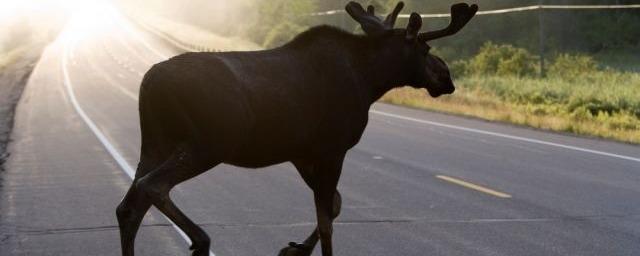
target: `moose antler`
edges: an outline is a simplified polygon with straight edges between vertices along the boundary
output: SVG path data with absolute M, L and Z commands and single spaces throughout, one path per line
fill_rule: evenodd
M 478 6 L 475 4 L 469 5 L 465 3 L 459 3 L 451 6 L 451 22 L 446 28 L 439 30 L 421 33 L 418 35 L 418 39 L 426 42 L 432 40 L 443 37 L 452 35 L 456 33 L 466 25 L 476 13 L 478 10 Z
M 366 11 L 364 9 L 359 3 L 351 1 L 347 4 L 345 8 L 347 13 L 360 24 L 363 29 L 367 34 L 372 35 L 379 35 L 384 33 L 393 29 L 395 23 L 398 15 L 404 6 L 404 2 L 399 2 L 391 13 L 386 17 L 384 21 L 375 15 L 375 11 L 373 6 L 369 5 Z

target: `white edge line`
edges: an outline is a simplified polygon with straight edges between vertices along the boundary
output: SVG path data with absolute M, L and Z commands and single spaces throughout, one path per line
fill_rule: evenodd
M 504 134 L 477 129 L 441 123 L 403 116 L 375 110 L 371 110 L 370 113 L 411 121 L 419 123 L 442 127 L 459 130 L 504 138 L 538 144 L 551 146 L 579 151 L 589 153 L 605 156 L 639 162 L 640 162 L 640 158 L 633 157 L 584 148 L 556 143 L 540 140 L 517 136 Z
M 109 141 L 106 137 L 99 129 L 92 120 L 91 120 L 80 106 L 77 100 L 74 92 L 72 88 L 72 85 L 67 67 L 67 59 L 69 50 L 67 41 L 65 42 L 63 51 L 62 64 L 62 68 L 64 80 L 64 84 L 73 107 L 93 133 L 103 145 L 108 152 L 115 160 L 122 170 L 132 179 L 135 177 L 135 172 L 132 167 L 128 164 L 124 158 Z M 187 243 L 191 245 L 191 241 L 185 233 L 174 223 L 165 216 L 163 215 L 172 225 L 173 227 Z M 209 251 L 210 256 L 215 256 L 214 252 Z

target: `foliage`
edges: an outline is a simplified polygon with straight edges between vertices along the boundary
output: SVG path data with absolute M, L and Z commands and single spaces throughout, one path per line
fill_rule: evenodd
M 432 99 L 423 91 L 406 88 L 392 91 L 383 97 L 383 101 L 405 105 L 479 117 L 491 120 L 503 121 L 541 128 L 616 139 L 629 142 L 640 143 L 640 79 L 640 73 L 628 72 L 597 68 L 598 64 L 592 57 L 579 54 L 560 54 L 550 63 L 547 77 L 532 76 L 519 70 L 528 69 L 531 73 L 532 67 L 523 68 L 523 58 L 532 58 L 524 49 L 488 43 L 482 47 L 479 53 L 468 61 L 453 61 L 450 66 L 452 73 L 457 76 L 457 89 L 455 94 L 437 99 Z
M 600 10 L 554 10 L 530 11 L 478 16 L 473 19 L 463 30 L 454 36 L 430 42 L 433 46 L 443 48 L 443 57 L 449 61 L 465 60 L 475 55 L 485 42 L 490 41 L 500 44 L 508 44 L 525 49 L 537 55 L 541 47 L 546 54 L 560 52 L 578 52 L 590 55 L 596 55 L 616 51 L 618 56 L 627 56 L 640 50 L 640 9 L 616 10 L 604 9 Z M 158 13 L 181 22 L 197 26 L 225 36 L 244 36 L 262 46 L 271 47 L 285 42 L 307 27 L 322 24 L 331 24 L 340 26 L 348 31 L 352 31 L 358 26 L 348 15 L 341 13 L 319 17 L 309 17 L 309 13 L 333 10 L 343 10 L 347 1 L 342 0 L 249 0 L 227 1 L 223 4 L 208 0 L 193 0 L 188 2 L 168 0 L 150 0 L 138 5 L 138 9 L 143 9 Z M 404 0 L 406 6 L 403 11 L 403 15 L 411 12 L 426 13 L 447 13 L 453 2 L 448 0 Z M 540 4 L 539 0 L 498 0 L 486 1 L 475 0 L 470 2 L 479 4 L 481 10 L 487 10 Z M 544 4 L 582 5 L 587 4 L 635 4 L 638 0 L 567 0 L 557 1 L 545 0 Z M 364 5 L 371 4 L 376 7 L 376 13 L 380 15 L 386 14 L 399 0 L 357 0 Z M 424 18 L 423 30 L 431 30 L 445 27 L 450 18 Z M 640 63 L 631 69 L 625 68 L 630 65 L 613 65 L 628 70 L 640 70 Z M 406 26 L 407 19 L 400 18 L 397 23 L 397 28 Z M 540 24 L 543 28 L 543 45 L 540 45 Z M 225 13 L 220 13 L 220 6 L 229 6 Z M 116 0 L 130 4 L 140 1 Z M 597 59 L 603 62 L 614 58 L 606 57 Z
M 469 60 L 469 62 L 465 65 L 467 70 L 463 73 L 474 75 L 491 75 L 514 76 L 520 77 L 523 76 L 530 76 L 536 73 L 535 70 L 535 58 L 526 50 L 521 48 L 517 48 L 510 45 L 498 45 L 491 42 L 487 42 L 482 47 L 477 55 Z
M 640 98 L 635 96 L 640 94 L 640 74 L 609 71 L 598 71 L 590 74 L 585 74 L 569 79 L 564 77 L 546 78 L 523 78 L 492 76 L 468 78 L 464 80 L 469 88 L 477 88 L 489 92 L 503 101 L 518 104 L 526 104 L 562 106 L 565 111 L 569 113 L 583 109 L 588 111 L 595 116 L 602 113 L 610 114 L 623 112 L 632 114 L 640 118 Z
M 640 35 L 640 28 L 638 25 L 640 22 L 640 15 L 627 12 L 622 12 L 615 15 L 600 15 L 596 13 L 592 13 L 585 17 L 584 21 L 581 23 L 582 34 L 584 35 L 584 39 L 591 51 L 598 51 L 637 46 Z
M 591 76 L 582 76 L 574 81 L 569 81 L 560 77 L 554 78 L 486 76 L 475 76 L 458 79 L 456 93 L 436 99 L 431 98 L 422 90 L 407 88 L 392 91 L 383 97 L 383 101 L 391 103 L 478 117 L 490 120 L 502 121 L 545 129 L 609 138 L 627 142 L 640 143 L 640 97 L 640 74 L 609 71 L 599 71 Z
M 595 73 L 598 69 L 597 65 L 595 61 L 591 56 L 583 55 L 584 54 L 572 55 L 568 54 L 559 54 L 554 61 L 548 68 L 547 75 L 559 77 L 564 77 L 569 79 L 584 75 Z
M 257 19 L 248 34 L 251 39 L 264 47 L 269 48 L 280 45 L 288 41 L 299 33 L 307 29 L 310 26 L 309 13 L 315 12 L 316 0 L 298 0 L 294 1 L 282 0 L 274 0 L 272 1 L 261 1 L 257 3 L 258 15 Z
M 433 46 L 451 48 L 444 57 L 450 60 L 466 59 L 473 56 L 488 40 L 501 44 L 508 44 L 523 48 L 537 55 L 542 47 L 546 54 L 560 52 L 579 52 L 584 54 L 593 55 L 615 51 L 623 55 L 640 52 L 640 9 L 616 10 L 600 9 L 587 11 L 579 10 L 549 10 L 508 13 L 496 15 L 477 16 L 457 35 L 432 42 Z M 407 0 L 407 10 L 423 13 L 447 13 L 452 1 L 438 0 L 429 1 Z M 476 1 L 482 10 L 487 10 L 540 4 L 538 0 L 503 0 L 501 1 Z M 544 4 L 562 4 L 573 5 L 596 4 L 634 4 L 638 1 L 612 0 L 574 0 L 552 1 L 546 0 Z M 449 19 L 445 18 L 424 19 L 426 30 L 441 28 L 445 26 Z M 633 63 L 635 70 L 640 70 L 638 63 Z M 540 39 L 541 25 L 543 32 L 541 46 Z
M 308 27 L 298 25 L 287 21 L 284 21 L 271 29 L 265 37 L 264 42 L 261 44 L 265 47 L 271 47 L 275 46 L 280 45 L 288 41 L 294 36 L 304 31 Z

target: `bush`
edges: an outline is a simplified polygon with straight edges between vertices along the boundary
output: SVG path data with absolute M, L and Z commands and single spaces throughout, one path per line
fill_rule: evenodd
M 274 47 L 279 45 L 285 42 L 289 41 L 298 34 L 306 30 L 306 27 L 297 25 L 293 23 L 289 22 L 284 22 L 277 25 L 272 29 L 268 32 L 264 40 L 263 45 L 265 47 Z
M 522 77 L 523 76 L 530 76 L 536 74 L 536 58 L 524 48 L 517 48 L 511 45 L 497 45 L 487 41 L 481 48 L 478 54 L 470 60 L 467 66 L 467 74 L 476 75 L 489 75 L 512 76 Z
M 248 35 L 253 41 L 264 47 L 269 48 L 275 47 L 285 43 L 302 31 L 306 29 L 310 26 L 309 13 L 315 12 L 316 4 L 315 0 L 300 0 L 296 1 L 278 0 L 260 1 L 257 6 L 258 16 L 249 30 Z
M 451 74 L 454 78 L 463 77 L 468 75 L 469 66 L 467 61 L 460 60 L 456 61 L 455 61 L 450 64 L 449 65 L 449 69 Z
M 597 65 L 595 61 L 592 57 L 585 55 L 581 55 L 559 54 L 555 59 L 548 69 L 548 75 L 567 79 L 572 80 L 580 76 L 594 74 L 598 71 Z

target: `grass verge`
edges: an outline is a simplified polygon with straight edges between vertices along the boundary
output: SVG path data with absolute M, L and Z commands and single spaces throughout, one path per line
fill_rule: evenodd
M 381 101 L 394 104 L 449 113 L 476 117 L 488 120 L 505 122 L 543 129 L 604 138 L 631 143 L 640 144 L 640 82 L 640 74 L 608 71 L 604 71 L 577 78 L 548 78 L 542 79 L 492 76 L 484 77 L 470 77 L 458 79 L 456 93 L 435 99 L 429 97 L 425 91 L 406 87 L 391 91 L 382 97 Z
M 8 156 L 7 147 L 10 140 L 10 136 L 13 126 L 14 112 L 23 90 L 32 71 L 40 56 L 45 43 L 29 43 L 5 52 L 0 52 L 0 171 L 4 170 L 4 162 Z

